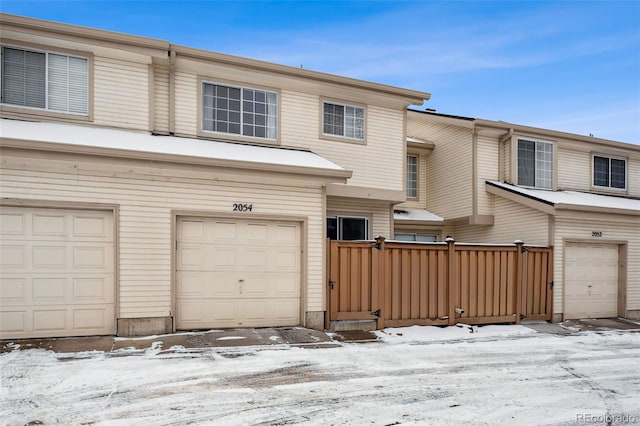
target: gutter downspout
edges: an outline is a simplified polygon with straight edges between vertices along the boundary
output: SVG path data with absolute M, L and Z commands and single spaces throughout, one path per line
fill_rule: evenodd
M 476 217 L 478 213 L 477 174 L 477 168 L 478 142 L 477 138 L 478 134 L 478 130 L 475 124 L 472 131 L 472 195 L 472 218 Z
M 169 54 L 169 60 L 170 58 L 169 67 L 169 134 L 174 136 L 175 132 L 175 74 L 176 52 L 172 47 L 170 47 Z
M 509 161 L 505 157 L 506 150 L 504 147 L 506 141 L 512 137 L 514 132 L 514 128 L 510 128 L 504 135 L 500 137 L 499 142 L 499 168 L 498 172 L 499 172 L 498 180 L 504 182 L 508 181 L 505 177 L 505 161 Z

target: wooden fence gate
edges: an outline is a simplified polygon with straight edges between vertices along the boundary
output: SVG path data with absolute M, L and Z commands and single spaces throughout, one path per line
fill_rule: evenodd
M 423 243 L 385 242 L 383 237 L 374 242 L 328 241 L 327 246 L 328 285 L 327 290 L 328 314 L 325 319 L 327 329 L 331 321 L 364 319 L 377 321 L 377 328 L 416 325 L 453 325 L 459 322 L 470 324 L 517 323 L 524 319 L 550 321 L 552 317 L 552 248 L 527 246 L 520 242 L 508 245 L 490 245 L 458 244 L 451 238 L 445 243 Z

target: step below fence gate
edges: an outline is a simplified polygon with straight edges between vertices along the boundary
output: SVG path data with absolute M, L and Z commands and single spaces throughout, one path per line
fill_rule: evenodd
M 327 241 L 327 291 L 328 313 L 325 318 L 325 327 L 330 328 L 330 321 L 351 320 L 377 320 L 376 329 L 414 325 L 436 325 L 510 323 L 519 323 L 523 320 L 552 320 L 553 263 L 552 248 L 547 247 L 525 246 L 520 240 L 508 245 L 487 245 L 456 243 L 450 237 L 446 243 L 414 243 L 387 241 L 380 237 L 374 241 Z

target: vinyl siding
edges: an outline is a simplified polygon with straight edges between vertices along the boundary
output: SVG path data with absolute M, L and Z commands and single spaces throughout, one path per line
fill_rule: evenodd
M 306 310 L 323 311 L 323 261 L 324 219 L 321 187 L 298 186 L 294 180 L 288 185 L 275 185 L 265 178 L 232 179 L 211 168 L 208 172 L 194 171 L 187 166 L 172 168 L 153 168 L 137 162 L 117 162 L 107 159 L 86 160 L 81 157 L 67 159 L 63 156 L 51 154 L 44 158 L 34 158 L 31 154 L 3 155 L 2 183 L 2 197 L 35 200 L 119 204 L 118 258 L 119 264 L 119 318 L 160 317 L 171 315 L 173 242 L 171 232 L 172 210 L 193 210 L 235 217 L 230 208 L 234 202 L 253 202 L 253 213 L 305 219 L 307 227 L 304 239 L 306 243 L 303 269 L 307 272 Z M 245 218 L 252 215 L 244 213 L 236 216 Z
M 575 151 L 561 148 L 557 150 L 557 187 L 560 189 L 565 189 L 588 192 L 591 188 L 592 171 L 591 168 L 591 154 L 588 152 Z
M 421 123 L 420 127 L 416 125 L 408 135 L 431 141 L 435 144 L 434 150 L 427 158 L 427 181 L 429 188 L 426 195 L 427 209 L 438 215 L 448 219 L 472 215 L 472 150 L 471 131 L 468 129 L 433 123 Z
M 495 200 L 494 226 L 455 225 L 455 238 L 459 241 L 503 244 L 510 243 L 516 240 L 523 240 L 525 244 L 540 245 L 548 246 L 548 237 L 549 215 L 498 196 L 491 195 Z
M 476 188 L 478 200 L 478 214 L 485 215 L 493 215 L 494 207 L 493 203 L 494 197 L 485 190 L 486 180 L 495 180 L 499 179 L 499 156 L 498 141 L 488 137 L 478 136 L 477 145 L 478 152 L 477 155 L 477 173 Z
M 404 154 L 402 137 L 403 133 L 404 113 L 400 111 L 373 106 L 366 106 L 366 145 L 355 141 L 338 141 L 321 138 L 321 101 L 319 96 L 286 90 L 281 91 L 281 140 L 283 145 L 306 148 L 354 172 L 349 180 L 348 185 L 395 190 L 403 190 L 405 178 L 403 174 Z
M 198 107 L 198 98 L 197 79 L 195 75 L 182 72 L 176 72 L 175 81 L 175 133 L 179 135 L 185 135 L 195 137 L 197 133 Z
M 336 197 L 327 197 L 327 215 L 336 214 L 363 216 L 369 217 L 370 223 L 370 240 L 379 235 L 383 236 L 389 240 L 392 235 L 391 210 L 391 206 L 386 203 L 367 200 Z
M 94 60 L 94 123 L 101 126 L 119 127 L 137 130 L 148 130 L 149 124 L 149 70 L 147 64 L 96 56 Z
M 154 67 L 153 71 L 154 81 L 153 93 L 154 105 L 154 126 L 153 130 L 157 132 L 167 133 L 170 129 L 169 120 L 170 122 L 169 93 L 169 70 L 165 68 Z
M 624 222 L 603 214 L 583 214 L 574 213 L 571 218 L 556 218 L 555 223 L 554 246 L 554 313 L 563 313 L 564 250 L 564 244 L 566 240 L 594 241 L 592 243 L 621 242 L 627 242 L 627 258 L 626 262 L 627 276 L 627 310 L 640 310 L 640 221 L 637 217 Z M 602 232 L 602 238 L 595 238 L 591 235 L 594 230 Z

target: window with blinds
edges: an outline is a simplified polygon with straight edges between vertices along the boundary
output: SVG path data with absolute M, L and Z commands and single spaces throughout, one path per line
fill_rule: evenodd
M 544 189 L 553 189 L 553 144 L 549 142 L 545 142 L 533 140 L 518 139 L 518 185 Z
M 323 134 L 343 137 L 351 139 L 364 140 L 365 112 L 364 108 L 356 106 L 324 102 L 323 105 Z
M 41 109 L 58 112 L 87 115 L 89 108 L 89 89 L 88 85 L 89 77 L 89 67 L 87 58 L 72 56 L 49 52 L 34 51 L 11 47 L 1 46 L 1 84 L 0 95 L 2 104 Z

